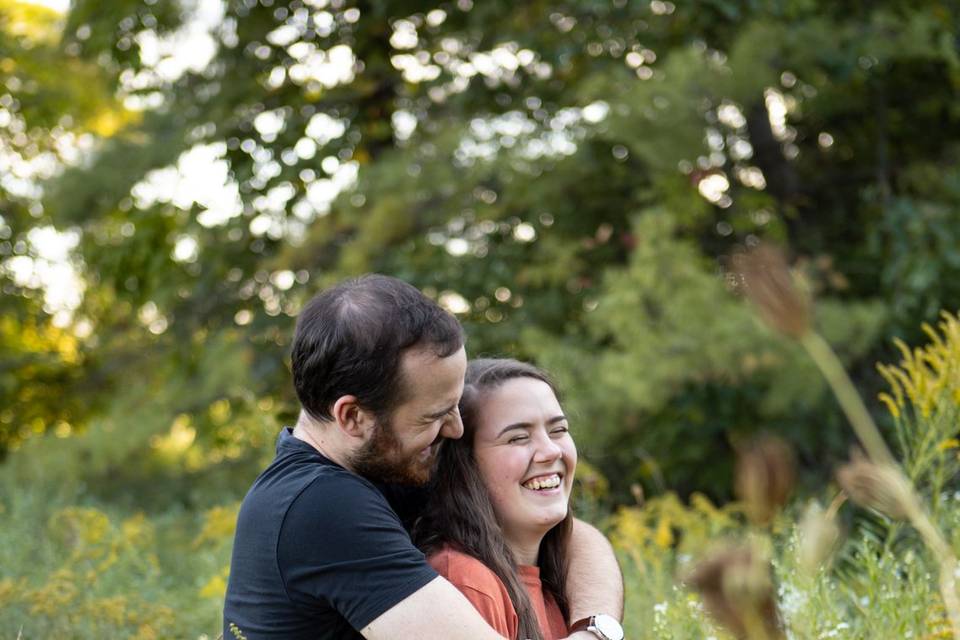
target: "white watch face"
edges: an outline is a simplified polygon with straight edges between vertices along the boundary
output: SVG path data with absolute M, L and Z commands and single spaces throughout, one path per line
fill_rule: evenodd
M 623 631 L 621 626 L 614 617 L 604 614 L 599 614 L 594 617 L 594 625 L 603 636 L 612 640 L 623 640 Z

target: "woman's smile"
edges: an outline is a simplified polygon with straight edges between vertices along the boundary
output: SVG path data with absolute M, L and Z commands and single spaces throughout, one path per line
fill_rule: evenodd
M 562 473 L 548 473 L 550 474 L 540 475 L 521 482 L 521 486 L 532 491 L 549 495 L 553 495 L 559 493 L 562 477 Z

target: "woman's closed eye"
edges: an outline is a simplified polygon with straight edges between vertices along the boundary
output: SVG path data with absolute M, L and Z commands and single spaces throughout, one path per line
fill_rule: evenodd
M 507 440 L 507 444 L 516 444 L 523 443 L 529 440 L 529 435 L 525 434 L 516 434 L 512 436 Z

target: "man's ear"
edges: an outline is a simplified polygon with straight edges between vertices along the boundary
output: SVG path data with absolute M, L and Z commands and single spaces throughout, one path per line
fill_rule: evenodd
M 334 421 L 342 432 L 351 437 L 365 438 L 369 429 L 375 425 L 374 415 L 368 410 L 362 407 L 355 396 L 345 395 L 337 399 L 332 408 L 332 414 Z

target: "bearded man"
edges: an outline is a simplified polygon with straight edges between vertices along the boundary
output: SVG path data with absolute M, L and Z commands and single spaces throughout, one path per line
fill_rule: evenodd
M 406 533 L 424 501 L 423 488 L 430 478 L 439 447 L 445 438 L 458 438 L 464 433 L 458 410 L 466 366 L 463 331 L 457 320 L 412 286 L 394 278 L 374 274 L 341 283 L 310 300 L 298 318 L 292 352 L 293 379 L 302 410 L 294 428 L 281 430 L 274 460 L 256 480 L 244 500 L 238 518 L 224 613 L 224 637 L 250 640 L 328 638 L 487 640 L 501 639 L 454 586 L 436 574 Z M 603 536 L 587 524 L 575 523 L 570 554 L 570 616 L 573 621 L 601 612 L 620 618 L 622 611 L 622 579 L 613 553 Z M 596 640 L 596 632 L 581 631 L 570 637 Z

